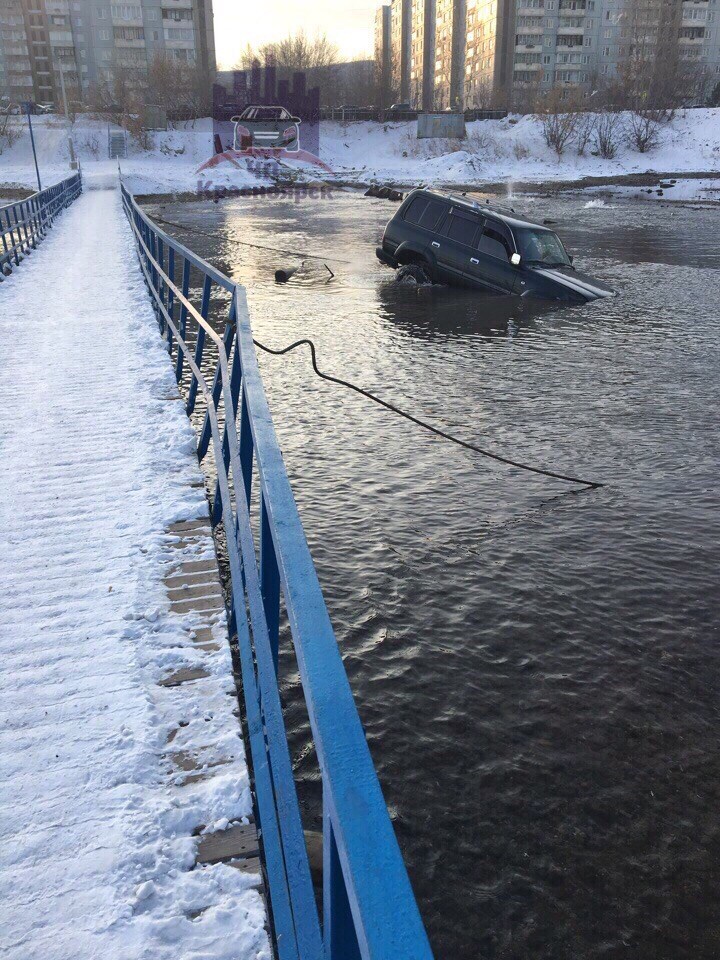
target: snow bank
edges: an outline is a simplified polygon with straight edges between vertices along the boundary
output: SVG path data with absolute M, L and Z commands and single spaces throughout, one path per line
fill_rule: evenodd
M 214 153 L 212 120 L 204 119 L 171 131 L 149 134 L 149 149 L 142 149 L 130 138 L 128 158 L 120 161 L 121 169 L 130 189 L 135 193 L 186 193 L 219 188 L 239 189 L 270 182 L 250 169 L 219 169 L 198 174 L 198 167 Z M 44 185 L 59 181 L 70 174 L 68 134 L 71 134 L 75 152 L 82 165 L 84 176 L 89 185 L 108 186 L 117 180 L 118 161 L 108 159 L 108 124 L 80 117 L 70 131 L 63 117 L 34 117 L 32 123 L 41 176 Z M 35 188 L 36 182 L 30 138 L 26 119 L 20 117 L 15 123 L 20 135 L 16 143 L 0 155 L 0 185 Z
M 608 177 L 631 173 L 660 172 L 676 173 L 720 170 L 720 108 L 683 111 L 661 129 L 661 144 L 643 155 L 621 141 L 616 158 L 610 161 L 592 154 L 592 144 L 581 157 L 571 145 L 560 159 L 544 142 L 540 125 L 533 116 L 517 116 L 498 121 L 479 121 L 468 124 L 465 140 L 434 139 L 417 141 L 415 122 L 386 124 L 325 122 L 321 124 L 320 157 L 335 170 L 334 179 L 361 182 L 392 182 L 405 185 L 426 184 L 471 184 L 493 182 L 576 180 L 587 176 Z M 275 172 L 259 170 L 253 161 L 236 168 L 227 163 L 198 173 L 199 166 L 214 154 L 212 121 L 206 118 L 184 128 L 150 135 L 149 149 L 143 150 L 131 142 L 130 155 L 121 167 L 134 193 L 185 193 L 223 188 L 236 189 L 269 184 L 275 178 L 315 179 L 319 171 L 296 164 L 285 164 Z M 116 176 L 117 162 L 107 160 L 107 125 L 81 117 L 72 128 L 73 141 L 87 179 L 107 184 Z M 33 119 L 41 173 L 47 183 L 67 176 L 69 155 L 64 121 L 57 117 L 40 117 Z M 31 187 L 36 182 L 26 121 L 20 119 L 21 135 L 17 143 L 0 156 L 0 183 Z M 332 174 L 322 178 L 333 181 Z
M 468 124 L 466 140 L 416 140 L 416 123 L 323 123 L 321 133 L 321 156 L 339 173 L 350 179 L 417 184 L 468 184 L 492 181 L 576 180 L 588 176 L 607 176 L 654 171 L 677 172 L 713 171 L 720 168 L 720 109 L 687 110 L 662 128 L 660 145 L 646 154 L 641 154 L 621 142 L 616 159 L 608 160 L 592 155 L 592 145 L 579 157 L 572 145 L 560 159 L 544 142 L 541 127 L 534 116 L 513 116 L 497 121 L 478 121 Z

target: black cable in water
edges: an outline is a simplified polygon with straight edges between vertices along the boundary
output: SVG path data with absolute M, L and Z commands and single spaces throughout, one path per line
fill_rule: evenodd
M 308 339 L 301 339 L 282 349 L 275 350 L 254 339 L 255 346 L 268 354 L 279 356 L 286 354 L 304 345 L 309 345 L 313 369 L 317 376 L 324 380 L 347 388 L 375 402 L 389 410 L 444 439 L 503 464 L 509 465 L 526 471 L 567 482 L 576 483 L 592 489 L 602 488 L 604 484 L 575 477 L 536 467 L 505 457 L 453 436 L 410 414 L 348 381 L 323 373 L 317 364 L 315 343 Z
M 324 255 L 316 255 L 278 248 L 246 241 L 242 241 L 217 231 L 211 233 L 197 228 L 170 221 L 156 215 L 154 221 L 186 232 L 192 233 L 212 239 L 220 238 L 229 243 L 286 255 L 302 259 L 311 259 L 321 261 L 329 260 L 333 262 L 347 264 L 352 261 Z

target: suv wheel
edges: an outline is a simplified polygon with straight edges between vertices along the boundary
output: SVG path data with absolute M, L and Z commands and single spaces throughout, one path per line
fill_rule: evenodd
M 421 284 L 430 284 L 432 281 L 428 270 L 425 266 L 418 263 L 412 263 L 401 266 L 397 271 L 395 279 L 399 282 Z

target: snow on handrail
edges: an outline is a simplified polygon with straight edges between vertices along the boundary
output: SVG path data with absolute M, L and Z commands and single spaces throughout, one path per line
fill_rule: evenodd
M 141 268 L 184 395 L 188 414 L 197 416 L 196 404 L 200 402 L 198 453 L 200 460 L 212 453 L 217 476 L 211 519 L 224 527 L 230 573 L 230 629 L 238 640 L 248 735 L 252 754 L 257 815 L 261 832 L 279 960 L 432 960 L 432 954 L 371 758 L 284 465 L 261 380 L 244 290 L 157 227 L 121 182 L 122 201 L 133 232 Z M 323 793 L 323 923 L 317 912 L 278 686 L 280 598 L 285 604 L 321 774 Z M 259 545 L 254 539 L 251 513 L 254 466 L 259 478 Z M 209 320 L 213 295 L 227 311 L 224 334 L 220 336 Z M 191 281 L 200 294 L 199 308 L 191 300 Z
M 46 235 L 47 231 L 52 225 L 56 216 L 79 196 L 82 191 L 82 178 L 79 172 L 61 182 L 36 193 L 25 199 L 0 206 L 0 241 L 2 245 L 0 252 L 0 280 L 11 272 L 13 265 L 19 265 L 24 257 L 32 252 Z

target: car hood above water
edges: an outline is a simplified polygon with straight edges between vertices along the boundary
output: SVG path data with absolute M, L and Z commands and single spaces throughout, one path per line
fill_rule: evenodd
M 587 300 L 592 300 L 615 295 L 615 291 L 606 284 L 586 274 L 580 272 L 571 267 L 542 267 L 534 264 L 530 269 L 534 272 L 556 282 L 577 293 Z

